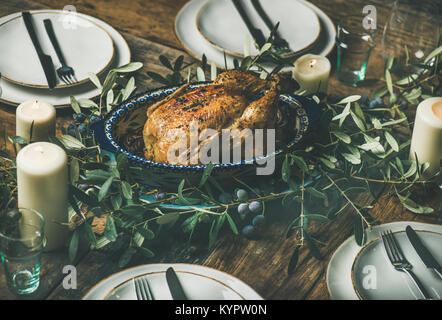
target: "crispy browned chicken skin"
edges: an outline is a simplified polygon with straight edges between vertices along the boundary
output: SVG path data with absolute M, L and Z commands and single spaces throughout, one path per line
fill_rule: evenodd
M 144 126 L 143 135 L 145 146 L 145 157 L 156 162 L 168 163 L 168 150 L 177 142 L 180 137 L 173 134 L 174 129 L 180 129 L 189 138 L 192 121 L 197 121 L 199 132 L 207 128 L 213 129 L 220 133 L 222 129 L 268 129 L 275 128 L 277 111 L 277 103 L 281 93 L 293 92 L 296 85 L 289 80 L 289 75 L 278 74 L 270 80 L 263 80 L 250 73 L 236 70 L 230 70 L 219 75 L 211 85 L 188 90 L 188 85 L 184 85 L 171 95 L 149 107 L 147 112 L 148 118 Z M 178 164 L 189 164 L 184 157 Z M 262 97 L 255 99 L 261 92 L 266 92 Z M 208 141 L 200 142 L 201 146 Z M 191 153 L 187 149 L 187 154 Z

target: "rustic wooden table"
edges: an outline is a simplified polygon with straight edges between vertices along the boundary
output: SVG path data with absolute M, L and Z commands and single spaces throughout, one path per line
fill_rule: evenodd
M 294 273 L 288 277 L 286 271 L 287 265 L 294 247 L 295 240 L 291 239 L 286 240 L 284 236 L 287 224 L 293 218 L 293 214 L 285 214 L 267 228 L 259 241 L 249 241 L 240 236 L 227 233 L 222 235 L 211 250 L 199 246 L 173 243 L 167 252 L 160 253 L 149 262 L 176 262 L 200 264 L 226 272 L 242 280 L 251 286 L 266 299 L 330 299 L 326 283 L 326 267 L 331 257 L 340 244 L 353 233 L 353 212 L 348 209 L 339 216 L 336 221 L 319 225 L 312 224 L 312 234 L 327 245 L 320 248 L 323 260 L 319 261 L 313 258 L 307 249 L 301 249 L 298 265 Z M 137 73 L 136 78 L 139 92 L 161 86 L 147 77 L 146 71 L 165 72 L 164 67 L 159 63 L 158 56 L 162 54 L 172 59 L 182 54 L 186 55 L 186 61 L 193 61 L 192 57 L 186 53 L 174 33 L 174 17 L 187 0 L 135 0 L 129 1 L 107 0 L 1 0 L 0 5 L 0 16 L 24 10 L 39 9 L 62 9 L 69 4 L 74 5 L 77 11 L 94 16 L 105 21 L 120 31 L 128 42 L 132 51 L 134 61 L 140 61 L 144 63 L 143 69 Z M 68 264 L 67 250 L 62 251 L 44 254 L 42 266 L 42 282 L 38 291 L 26 299 L 81 299 L 93 285 L 116 270 L 102 251 L 84 252 L 76 262 L 78 282 L 77 289 L 65 290 L 62 285 L 64 266 Z M 377 219 L 384 223 L 396 221 L 417 221 L 435 223 L 438 215 L 418 216 L 404 209 L 397 199 L 391 196 L 390 190 L 386 188 L 370 213 Z M 335 23 L 345 14 L 361 13 L 366 1 L 358 0 L 312 0 L 312 2 L 327 13 Z M 335 66 L 329 84 L 329 93 L 333 96 L 344 96 L 357 93 L 369 94 L 373 87 L 366 87 L 357 89 L 344 86 L 337 81 Z M 384 67 L 379 43 L 371 55 L 368 67 L 368 78 L 379 78 Z M 10 137 L 15 135 L 15 108 L 0 102 L 0 117 L 2 125 L 6 123 Z M 376 6 L 378 15 L 378 27 L 382 29 L 390 9 L 391 1 L 373 0 L 369 3 Z M 57 133 L 72 120 L 72 111 L 59 109 L 57 113 Z M 18 299 L 6 287 L 4 272 L 0 271 L 0 299 Z M 366 206 L 373 201 L 367 194 L 360 194 L 358 202 Z M 436 209 L 437 197 L 435 196 L 426 203 Z M 333 52 L 329 57 L 333 62 L 337 59 Z

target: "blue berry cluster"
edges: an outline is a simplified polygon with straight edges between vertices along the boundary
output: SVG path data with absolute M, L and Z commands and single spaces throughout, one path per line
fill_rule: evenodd
M 253 214 L 254 216 L 250 224 L 243 227 L 242 231 L 242 235 L 249 239 L 252 239 L 256 237 L 260 229 L 265 225 L 266 219 L 262 213 L 263 209 L 261 201 L 254 200 L 247 203 L 249 197 L 247 191 L 243 189 L 237 189 L 235 192 L 236 199 L 241 202 L 238 206 L 237 210 L 240 216 L 244 218 L 249 213 Z
M 78 132 L 82 135 L 86 134 L 87 128 L 87 116 L 82 112 L 75 114 L 73 121 L 69 124 L 67 131 L 68 134 L 74 137 L 76 137 L 76 129 L 78 129 Z M 92 115 L 88 121 L 90 126 L 91 125 L 101 120 L 98 116 Z

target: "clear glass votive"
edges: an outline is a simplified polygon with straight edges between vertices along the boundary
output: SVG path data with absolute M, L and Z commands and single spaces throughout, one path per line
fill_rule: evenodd
M 340 20 L 337 29 L 337 66 L 338 78 L 340 82 L 347 85 L 356 87 L 359 82 L 365 79 L 366 70 L 371 51 L 375 46 L 375 30 L 364 28 L 364 20 L 368 17 L 361 15 L 352 15 L 350 16 L 346 16 Z
M 42 215 L 33 209 L 19 208 L 7 212 L 0 216 L 0 256 L 4 266 L 7 284 L 9 289 L 14 293 L 20 295 L 33 293 L 38 287 L 40 282 L 40 267 L 42 254 L 46 241 L 44 234 L 45 219 Z

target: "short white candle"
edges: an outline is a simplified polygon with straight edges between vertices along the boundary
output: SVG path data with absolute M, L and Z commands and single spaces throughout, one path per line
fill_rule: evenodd
M 323 93 L 327 93 L 328 82 L 331 68 L 331 64 L 329 60 L 325 57 L 317 55 L 310 54 L 306 54 L 296 60 L 294 64 L 293 74 L 293 78 L 299 83 L 301 91 L 306 90 L 305 94 L 312 94 L 320 92 Z
M 32 129 L 32 142 L 43 141 L 48 141 L 48 135 L 55 135 L 55 130 L 56 126 L 55 122 L 56 118 L 56 112 L 54 106 L 48 103 L 36 100 L 32 100 L 23 103 L 18 106 L 16 112 L 16 135 L 26 139 L 29 143 L 32 123 L 34 122 Z
M 416 159 L 415 154 L 417 154 L 417 158 L 420 164 L 427 162 L 431 165 L 430 166 L 427 172 L 433 174 L 440 170 L 440 161 L 442 157 L 442 97 L 433 97 L 425 100 L 420 103 L 417 108 L 411 143 L 410 150 L 410 158 L 414 160 Z
M 47 243 L 46 250 L 50 251 L 59 248 L 64 245 L 69 233 L 68 228 L 59 224 L 68 222 L 68 177 L 67 156 L 64 150 L 58 146 L 54 144 L 46 142 L 37 142 L 28 145 L 19 151 L 17 158 L 17 172 L 18 206 L 21 207 L 34 209 L 43 215 L 46 221 L 45 232 L 47 239 Z

